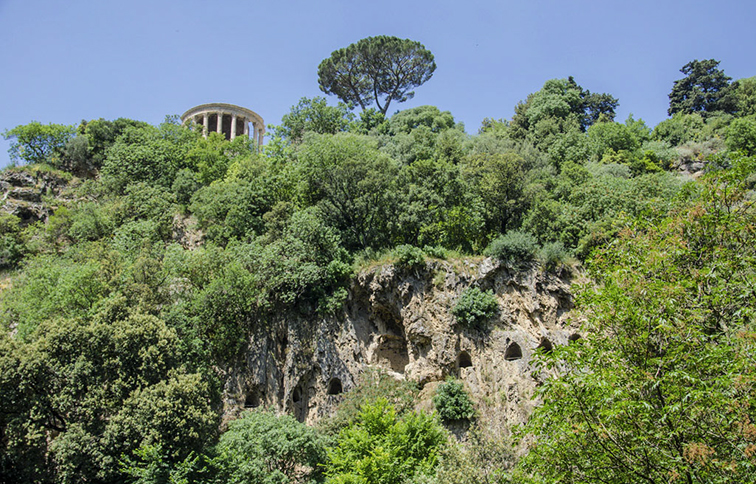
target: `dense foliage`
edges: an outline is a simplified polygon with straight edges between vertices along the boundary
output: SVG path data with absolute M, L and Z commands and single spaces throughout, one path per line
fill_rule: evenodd
M 306 426 L 289 416 L 276 416 L 271 411 L 248 411 L 229 425 L 229 429 L 222 435 L 215 449 L 217 456 L 212 464 L 219 469 L 216 475 L 218 482 L 240 484 L 277 484 L 319 482 L 326 456 L 324 440 L 313 429 Z
M 438 455 L 446 439 L 443 430 L 435 420 L 427 414 L 410 412 L 399 418 L 394 408 L 383 398 L 363 406 L 354 423 L 341 431 L 338 436 L 335 447 L 329 449 L 328 483 L 400 484 L 418 474 L 431 474 L 436 466 Z
M 584 331 L 593 335 L 588 341 L 556 348 L 544 363 L 569 368 L 561 377 L 549 380 L 540 392 L 545 404 L 536 410 L 528 428 L 537 436 L 524 465 L 545 482 L 639 483 L 644 482 L 755 482 L 756 429 L 754 425 L 756 397 L 756 327 L 754 323 L 756 296 L 755 208 L 753 202 L 754 158 L 721 159 L 732 168 L 711 172 L 701 184 L 690 189 L 671 213 L 649 213 L 646 217 L 629 221 L 617 239 L 596 253 L 590 266 L 594 282 L 580 290 L 578 304 L 586 320 Z
M 543 356 L 565 375 L 542 385 L 542 405 L 528 428 L 536 439 L 530 456 L 519 470 L 542 482 L 661 482 L 680 478 L 689 482 L 748 482 L 756 447 L 753 437 L 753 187 L 756 146 L 756 81 L 752 78 L 732 82 L 710 62 L 684 67 L 692 79 L 674 84 L 673 92 L 716 84 L 721 97 L 709 96 L 703 108 L 684 106 L 651 130 L 640 118 L 614 122 L 617 98 L 588 91 L 571 78 L 549 80 L 517 106 L 511 120 L 485 120 L 478 134 L 469 136 L 450 112 L 426 105 L 386 115 L 389 102 L 407 97 L 414 82 L 390 87 L 383 72 L 373 79 L 387 99 L 355 116 L 347 103 L 330 107 L 324 98 L 300 99 L 263 149 L 242 135 L 231 141 L 214 132 L 206 138 L 170 117 L 158 127 L 127 119 L 87 121 L 76 127 L 31 123 L 6 132 L 16 166 L 2 174 L 48 188 L 33 201 L 51 211 L 35 222 L 29 211 L 0 218 L 0 482 L 186 483 L 330 480 L 334 482 L 506 482 L 515 459 L 505 439 L 479 428 L 468 446 L 449 445 L 434 416 L 414 412 L 416 388 L 391 378 L 364 375 L 364 383 L 343 397 L 341 409 L 316 432 L 291 419 L 256 410 L 220 430 L 222 381 L 229 369 L 242 364 L 251 336 L 270 327 L 278 315 L 294 313 L 306 320 L 340 313 L 355 265 L 384 256 L 407 274 L 418 274 L 428 258 L 489 255 L 513 272 L 526 264 L 548 271 L 587 261 L 594 283 L 583 290 L 578 302 L 589 323 L 580 341 Z M 448 309 L 460 325 L 484 330 L 499 310 L 494 294 L 472 286 L 450 300 Z M 443 420 L 472 417 L 474 409 L 463 390 L 447 382 L 437 408 Z M 401 41 L 384 54 L 418 60 L 426 81 L 434 67 L 431 54 L 412 41 Z M 365 106 L 378 100 L 365 92 L 366 73 L 352 79 Z M 711 172 L 699 182 L 678 173 L 685 170 Z M 361 55 L 376 54 L 374 42 L 396 42 L 387 38 L 370 40 Z M 4 211 L 18 209 L 6 197 Z

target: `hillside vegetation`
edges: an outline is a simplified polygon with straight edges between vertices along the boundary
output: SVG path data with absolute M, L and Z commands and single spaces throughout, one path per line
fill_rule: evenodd
M 329 482 L 333 483 L 598 482 L 756 482 L 755 370 L 756 240 L 753 198 L 756 181 L 755 78 L 722 84 L 730 97 L 673 106 L 672 117 L 651 129 L 640 118 L 614 122 L 615 97 L 589 92 L 570 78 L 549 80 L 515 107 L 512 120 L 485 120 L 477 135 L 468 135 L 450 112 L 429 105 L 400 111 L 388 117 L 369 107 L 357 117 L 346 104 L 329 105 L 324 98 L 300 99 L 261 149 L 242 136 L 231 140 L 178 124 L 171 116 L 159 127 L 128 119 L 83 121 L 78 127 L 32 123 L 7 131 L 17 165 L 1 174 L 35 180 L 41 212 L 14 212 L 7 195 L 0 221 L 0 264 L 4 270 L 0 309 L 0 482 L 81 483 L 242 483 Z M 224 370 L 243 360 L 252 333 L 283 312 L 317 316 L 335 313 L 345 301 L 353 273 L 380 258 L 409 268 L 431 257 L 442 259 L 471 255 L 494 256 L 510 267 L 537 264 L 545 269 L 586 266 L 592 281 L 579 289 L 577 311 L 585 322 L 584 339 L 542 355 L 542 364 L 562 371 L 540 388 L 541 405 L 525 428 L 512 430 L 531 451 L 518 462 L 509 439 L 474 424 L 464 444 L 448 437 L 439 418 L 412 409 L 413 384 L 383 379 L 351 391 L 333 421 L 316 429 L 258 408 L 229 423 L 221 421 Z M 476 421 L 474 407 L 453 380 L 437 400 L 442 418 Z M 485 291 L 467 295 L 459 320 L 478 326 L 492 308 Z M 8 184 L 5 191 L 20 196 L 25 192 Z

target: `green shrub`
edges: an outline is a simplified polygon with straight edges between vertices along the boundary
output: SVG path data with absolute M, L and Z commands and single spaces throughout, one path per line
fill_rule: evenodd
M 68 236 L 75 242 L 90 241 L 97 240 L 111 234 L 115 225 L 111 211 L 106 207 L 95 202 L 85 202 L 78 206 L 75 210 L 71 212 L 70 223 L 68 230 Z
M 445 433 L 435 419 L 428 414 L 411 412 L 399 417 L 394 408 L 382 397 L 374 403 L 363 406 L 354 424 L 341 431 L 337 440 L 336 446 L 328 451 L 329 462 L 326 473 L 329 483 L 400 484 L 421 474 L 432 474 L 437 464 L 438 456 L 446 441 Z
M 531 235 L 527 233 L 519 231 L 510 231 L 493 240 L 485 250 L 484 254 L 488 256 L 497 258 L 501 261 L 507 263 L 514 263 L 532 261 L 538 248 L 537 240 Z
M 184 206 L 188 206 L 194 193 L 202 186 L 199 181 L 196 173 L 189 169 L 180 169 L 173 182 L 171 189 L 175 196 L 178 203 Z
M 509 484 L 528 481 L 518 479 L 517 471 L 512 469 L 517 461 L 515 447 L 510 436 L 502 435 L 492 428 L 482 428 L 474 425 L 467 434 L 466 441 L 453 444 L 446 448 L 440 457 L 440 461 L 436 473 L 434 484 Z
M 397 259 L 395 265 L 400 268 L 407 269 L 418 268 L 425 264 L 425 255 L 422 249 L 406 244 L 398 246 L 393 250 L 393 254 Z
M 219 181 L 200 189 L 192 196 L 189 209 L 197 218 L 199 228 L 204 231 L 206 239 L 225 246 L 233 237 L 242 240 L 260 234 L 264 228 L 263 215 L 270 210 L 273 205 L 273 200 L 269 188 L 256 182 L 239 179 L 227 181 Z
M 565 249 L 564 244 L 560 241 L 555 242 L 551 242 L 544 244 L 538 253 L 538 260 L 548 269 L 552 269 L 556 267 L 560 264 L 563 264 L 567 262 L 570 256 L 569 251 Z
M 445 248 L 441 246 L 431 246 L 427 245 L 423 247 L 423 252 L 429 256 L 432 257 L 443 260 L 446 260 L 449 256 L 449 251 Z
M 19 225 L 20 221 L 16 216 L 0 211 L 0 268 L 10 268 L 15 266 L 22 257 L 25 249 L 23 242 L 20 236 L 20 229 Z
M 742 151 L 750 156 L 756 154 L 756 119 L 752 118 L 741 118 L 732 122 L 727 131 L 726 139 L 727 147 L 733 151 Z
M 468 394 L 464 389 L 460 381 L 449 378 L 446 382 L 440 385 L 435 396 L 433 398 L 434 405 L 441 419 L 445 422 L 472 418 L 475 414 L 475 410 Z
M 154 223 L 157 232 L 163 240 L 168 240 L 171 236 L 173 220 L 173 214 L 175 210 L 175 197 L 169 190 L 159 186 L 154 186 L 141 182 L 127 186 L 125 190 L 126 195 L 123 199 L 123 204 L 117 218 L 121 224 L 128 221 L 148 220 Z
M 483 291 L 477 287 L 470 287 L 463 292 L 457 303 L 452 310 L 452 313 L 461 324 L 468 327 L 481 327 L 488 320 L 495 316 L 498 312 L 498 302 L 492 290 Z
M 280 484 L 318 481 L 326 455 L 324 441 L 314 430 L 287 415 L 278 417 L 270 411 L 255 410 L 243 414 L 241 418 L 230 423 L 229 428 L 221 437 L 216 449 L 218 457 L 212 462 L 218 469 L 218 482 L 224 482 L 242 484 Z

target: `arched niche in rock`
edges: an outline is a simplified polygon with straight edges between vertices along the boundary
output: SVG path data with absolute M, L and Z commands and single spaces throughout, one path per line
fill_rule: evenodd
M 252 390 L 247 393 L 245 400 L 244 407 L 250 409 L 259 407 L 261 403 L 260 396 L 256 390 Z
M 468 368 L 473 366 L 472 361 L 470 354 L 466 351 L 462 351 L 458 356 L 457 360 L 458 366 L 458 368 Z
M 328 382 L 327 391 L 327 395 L 338 395 L 343 393 L 343 389 L 341 381 L 339 378 L 334 377 Z
M 520 346 L 516 342 L 512 342 L 507 348 L 504 354 L 505 360 L 511 361 L 518 360 L 522 358 L 522 351 Z
M 549 353 L 553 350 L 553 346 L 551 342 L 545 337 L 542 337 L 539 344 L 536 349 L 541 351 L 545 353 Z

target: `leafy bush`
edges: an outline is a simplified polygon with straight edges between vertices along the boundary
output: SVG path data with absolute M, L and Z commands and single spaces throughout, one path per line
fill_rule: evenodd
M 204 230 L 207 239 L 219 244 L 224 245 L 233 238 L 243 240 L 249 236 L 260 234 L 264 225 L 262 217 L 273 205 L 272 197 L 265 187 L 255 182 L 239 179 L 217 182 L 198 190 L 191 199 L 190 211 L 197 217 L 200 229 Z
M 100 239 L 112 233 L 115 224 L 112 213 L 101 204 L 94 202 L 84 202 L 71 212 L 69 222 L 68 235 L 74 242 L 91 241 Z
M 432 417 L 424 413 L 409 412 L 400 418 L 393 407 L 384 399 L 378 399 L 375 403 L 363 405 L 355 423 L 346 428 L 340 433 L 335 447 L 328 451 L 329 463 L 326 473 L 329 483 L 399 484 L 420 474 L 431 474 L 437 463 L 437 458 L 446 440 L 444 431 Z
M 756 155 L 756 119 L 752 118 L 743 118 L 734 120 L 727 130 L 726 144 L 729 149 L 735 151 L 742 151 L 748 155 Z
M 504 263 L 514 263 L 532 261 L 538 248 L 537 239 L 528 233 L 519 231 L 508 231 L 507 233 L 498 237 L 491 242 L 484 252 L 485 255 L 497 258 Z
M 497 314 L 499 309 L 497 300 L 492 290 L 487 291 L 483 291 L 476 287 L 470 287 L 463 292 L 457 303 L 452 310 L 452 314 L 456 317 L 457 321 L 468 327 L 482 327 L 486 321 L 492 318 Z
M 207 343 L 214 358 L 221 361 L 231 361 L 241 353 L 247 342 L 248 333 L 258 320 L 257 315 L 258 306 L 266 303 L 265 298 L 260 296 L 259 280 L 237 261 L 233 261 L 224 265 L 217 276 L 199 292 L 192 301 L 195 325 L 200 335 Z
M 120 192 L 127 184 L 141 181 L 170 188 L 178 170 L 185 167 L 187 153 L 195 144 L 200 135 L 182 127 L 169 123 L 164 123 L 158 128 L 151 126 L 127 127 L 107 150 L 101 173 L 106 184 L 115 192 Z
M 161 186 L 152 186 L 143 182 L 129 185 L 126 189 L 126 195 L 123 199 L 124 203 L 118 215 L 121 221 L 140 220 L 146 219 L 154 223 L 158 234 L 163 240 L 167 240 L 171 235 L 173 215 L 175 208 L 175 197 L 171 192 Z
M 9 268 L 14 267 L 23 256 L 24 246 L 20 236 L 19 219 L 13 215 L 0 211 L 0 268 Z
M 449 378 L 447 381 L 439 386 L 436 394 L 433 398 L 433 403 L 441 419 L 445 422 L 472 418 L 475 414 L 475 410 L 468 394 L 460 381 Z
M 171 189 L 175 196 L 178 203 L 184 206 L 189 204 L 194 193 L 202 186 L 199 181 L 196 173 L 189 169 L 185 168 L 180 170 L 179 170 L 173 182 Z
M 396 265 L 400 268 L 408 269 L 417 268 L 425 264 L 425 255 L 422 249 L 409 245 L 404 244 L 396 247 L 393 251 L 393 255 L 397 258 Z
M 436 259 L 446 260 L 449 256 L 449 252 L 446 248 L 439 246 L 431 246 L 427 245 L 422 248 L 424 253 L 431 257 L 438 258 Z
M 237 258 L 246 259 L 249 267 L 258 277 L 266 300 L 284 305 L 291 305 L 297 303 L 310 303 L 321 312 L 328 312 L 341 306 L 346 297 L 345 284 L 352 271 L 349 254 L 340 245 L 340 238 L 335 229 L 326 225 L 315 208 L 295 212 L 277 239 L 271 240 L 264 236 L 257 239 L 249 245 L 240 245 Z
M 288 415 L 278 416 L 269 411 L 256 410 L 243 413 L 241 418 L 230 423 L 229 428 L 221 437 L 216 449 L 217 456 L 212 462 L 218 471 L 218 482 L 224 482 L 242 484 L 276 484 L 299 483 L 317 481 L 326 457 L 324 441 L 315 431 Z
M 493 429 L 474 426 L 467 434 L 466 441 L 457 443 L 446 448 L 441 455 L 439 465 L 436 472 L 436 479 L 434 484 L 510 484 L 520 482 L 529 482 L 524 479 L 518 481 L 516 473 L 512 469 L 517 460 L 512 440 L 507 436 L 498 435 Z
M 552 269 L 556 267 L 560 264 L 566 263 L 570 256 L 569 251 L 567 251 L 561 241 L 557 241 L 555 242 L 545 243 L 538 253 L 538 260 L 548 269 Z

